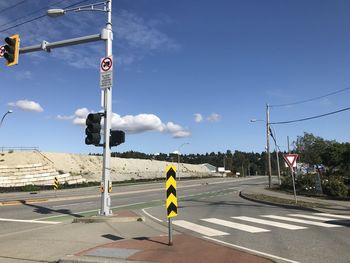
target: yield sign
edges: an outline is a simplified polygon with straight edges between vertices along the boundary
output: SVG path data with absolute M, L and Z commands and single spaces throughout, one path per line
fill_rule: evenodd
M 283 156 L 288 165 L 292 170 L 296 165 L 296 159 L 298 158 L 298 154 L 284 154 Z

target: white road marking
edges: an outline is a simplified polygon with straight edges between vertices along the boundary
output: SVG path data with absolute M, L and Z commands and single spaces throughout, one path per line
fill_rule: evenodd
M 299 223 L 312 225 L 329 228 L 336 227 L 342 227 L 338 225 L 336 225 L 312 221 L 299 219 L 287 217 L 271 215 L 262 215 L 262 217 L 266 217 L 269 218 L 282 220 L 289 221 L 296 223 Z
M 176 220 L 172 222 L 174 223 L 173 224 L 186 229 L 199 233 L 206 236 L 218 236 L 229 235 L 229 233 L 224 232 L 214 229 L 196 224 L 183 220 Z
M 0 221 L 11 222 L 16 222 L 27 223 L 31 223 L 48 224 L 57 224 L 61 222 L 58 222 L 45 221 L 31 220 L 26 220 L 16 219 L 12 219 L 0 218 Z
M 137 205 L 147 204 L 151 202 L 160 201 L 158 200 L 151 200 L 147 202 L 140 202 L 129 204 L 122 205 L 111 207 L 111 209 L 114 209 L 126 207 L 130 206 Z M 34 219 L 37 220 L 42 220 L 54 218 L 65 217 L 69 216 L 69 214 L 60 214 L 62 215 L 57 215 L 45 217 Z M 73 213 L 75 214 L 83 214 L 88 213 L 95 212 L 99 211 L 96 209 L 92 209 L 94 210 L 89 210 L 78 212 Z
M 319 220 L 326 221 L 335 220 L 337 219 L 326 217 L 313 216 L 301 214 L 288 214 L 288 216 L 299 217 L 310 219 Z
M 281 260 L 285 262 L 294 263 L 300 263 L 297 261 L 292 260 L 277 256 L 263 252 L 255 250 L 245 247 L 233 244 L 216 239 L 210 237 L 204 236 L 203 237 L 203 238 L 228 246 L 239 249 L 241 250 L 250 252 L 256 255 L 260 255 L 265 256 L 269 258 Z
M 316 215 L 322 215 L 326 216 L 331 217 L 342 219 L 350 219 L 350 216 L 344 215 L 329 214 L 327 213 L 313 213 Z
M 79 205 L 88 204 L 95 203 L 93 202 L 79 202 L 81 203 L 76 203 L 66 204 L 62 205 L 52 206 L 52 208 L 58 208 L 68 206 L 75 206 Z
M 243 224 L 233 222 L 219 219 L 215 218 L 208 218 L 206 219 L 201 219 L 201 220 L 212 223 L 235 229 L 252 233 L 267 232 L 271 231 L 266 229 L 251 226 Z
M 159 222 L 163 222 L 163 221 L 153 216 L 147 212 L 144 210 L 146 209 L 142 209 L 143 213 L 147 214 L 146 215 Z
M 279 222 L 267 220 L 255 218 L 243 216 L 240 216 L 236 217 L 232 217 L 232 218 L 246 221 L 261 224 L 268 225 L 272 226 L 286 229 L 291 230 L 307 229 L 307 227 L 298 226 Z

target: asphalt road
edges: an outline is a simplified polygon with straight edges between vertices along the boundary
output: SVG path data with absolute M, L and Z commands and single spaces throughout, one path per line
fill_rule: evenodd
M 79 217 L 89 215 L 96 214 L 100 206 L 100 196 L 99 187 L 91 187 L 87 188 L 64 190 L 59 191 L 55 194 L 53 191 L 44 191 L 37 193 L 34 197 L 28 193 L 12 193 L 1 196 L 1 200 L 47 199 L 50 201 L 45 202 L 17 205 L 0 206 L 1 213 L 0 220 L 1 227 L 0 234 L 12 233 L 16 231 L 21 231 L 34 228 L 40 228 L 47 221 L 57 222 L 71 220 L 75 217 Z M 111 196 L 111 206 L 114 211 L 126 209 L 136 209 L 153 206 L 159 206 L 165 204 L 165 182 L 155 182 L 151 183 L 124 185 L 114 187 Z M 189 198 L 192 196 L 200 196 L 207 193 L 220 191 L 227 188 L 236 186 L 241 183 L 248 184 L 258 179 L 252 176 L 252 178 L 236 179 L 216 178 L 196 180 L 184 180 L 178 181 L 178 194 L 179 198 Z M 27 223 L 19 220 L 40 220 L 37 223 L 33 222 Z
M 320 214 L 314 211 L 291 209 L 251 202 L 241 198 L 238 193 L 241 188 L 248 187 L 252 182 L 238 183 L 233 187 L 225 184 L 225 189 L 236 189 L 232 192 L 225 191 L 188 199 L 180 202 L 179 216 L 172 218 L 174 229 L 180 232 L 190 234 L 228 246 L 240 248 L 260 254 L 282 262 L 344 262 L 350 263 L 350 216 L 345 216 L 341 218 L 327 214 Z M 167 221 L 164 215 L 164 207 L 153 207 L 144 209 L 145 213 L 159 223 L 166 225 Z M 264 182 L 259 179 L 254 181 L 254 183 Z
M 213 241 L 226 246 L 235 247 L 272 258 L 280 262 L 350 262 L 350 219 L 343 219 L 328 215 L 317 215 L 313 212 L 284 208 L 251 202 L 240 198 L 238 194 L 240 190 L 255 184 L 267 184 L 266 177 L 253 177 L 240 179 L 219 178 L 185 181 L 178 181 L 179 213 L 173 220 L 174 230 Z M 66 222 L 74 218 L 96 213 L 100 206 L 100 196 L 98 186 L 89 188 L 59 191 L 56 196 L 52 191 L 39 193 L 35 197 L 48 198 L 49 202 L 8 206 L 0 207 L 1 214 L 0 223 L 0 241 L 5 239 L 10 235 L 31 230 L 35 231 L 62 222 Z M 112 201 L 112 207 L 114 211 L 126 209 L 133 209 L 142 211 L 145 216 L 157 223 L 167 226 L 165 206 L 165 182 L 155 183 L 119 186 L 113 188 Z M 4 199 L 25 199 L 25 193 L 5 195 Z

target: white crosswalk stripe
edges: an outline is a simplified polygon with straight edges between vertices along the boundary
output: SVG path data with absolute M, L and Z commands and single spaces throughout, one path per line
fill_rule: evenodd
M 331 224 L 325 223 L 312 221 L 300 219 L 288 217 L 272 215 L 262 215 L 262 217 L 266 217 L 269 218 L 282 220 L 286 221 L 290 221 L 296 223 L 300 223 L 305 224 L 312 225 L 329 228 L 341 227 L 342 226 Z
M 301 214 L 288 214 L 288 216 L 297 217 L 299 217 L 309 219 L 318 220 L 325 221 L 336 220 L 336 219 L 328 217 L 318 216 L 313 216 Z
M 182 220 L 175 220 L 177 221 L 173 221 L 173 224 L 186 229 L 199 233 L 203 235 L 212 237 L 213 236 L 218 236 L 229 235 L 229 233 L 224 232 L 211 228 L 207 227 L 192 223 L 188 221 Z
M 327 213 L 312 213 L 315 215 L 321 215 L 325 216 L 332 217 L 340 219 L 350 219 L 350 216 L 344 215 L 329 214 Z
M 279 228 L 289 230 L 304 230 L 309 229 L 308 225 L 320 227 L 331 228 L 343 227 L 342 225 L 334 223 L 332 221 L 344 219 L 350 219 L 350 216 L 322 213 L 315 213 L 311 214 L 288 214 L 284 216 L 276 215 L 259 215 L 255 217 L 247 216 L 236 216 L 230 217 L 230 220 L 226 220 L 217 218 L 204 218 L 199 220 L 215 225 L 213 228 L 209 225 L 205 226 L 199 223 L 194 223 L 184 220 L 174 220 L 172 221 L 174 225 L 200 234 L 209 237 L 230 235 L 230 233 L 215 229 L 218 227 L 224 227 L 233 229 L 238 231 L 242 231 L 254 234 L 259 233 L 270 232 L 274 228 Z M 255 226 L 251 224 L 265 225 L 271 227 L 271 230 Z M 293 223 L 278 222 L 280 221 L 288 221 Z M 235 221 L 240 221 L 239 223 Z
M 208 218 L 206 219 L 201 219 L 201 220 L 212 223 L 235 229 L 252 233 L 269 232 L 270 230 L 265 229 L 257 227 L 255 227 L 243 224 L 233 222 L 219 219 L 215 218 Z
M 304 227 L 290 224 L 282 223 L 274 221 L 266 220 L 257 218 L 242 216 L 238 216 L 240 217 L 233 217 L 231 218 L 236 219 L 250 222 L 267 225 L 276 227 L 290 230 L 294 230 L 307 229 L 307 227 Z

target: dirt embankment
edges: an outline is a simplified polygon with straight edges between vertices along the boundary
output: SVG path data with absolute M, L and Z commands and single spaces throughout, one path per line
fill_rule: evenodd
M 101 181 L 102 165 L 102 157 L 77 154 L 43 152 L 5 152 L 0 154 L 0 166 L 12 166 L 25 164 L 46 163 L 51 165 L 60 172 L 65 173 L 80 174 L 89 181 Z M 143 179 L 164 178 L 166 166 L 172 163 L 162 161 L 134 159 L 126 159 L 113 157 L 111 160 L 111 179 L 115 181 L 134 180 Z M 193 165 L 180 163 L 178 170 L 178 175 L 182 177 L 203 177 L 211 175 L 211 174 L 207 167 L 200 165 Z M 178 166 L 176 162 L 174 166 Z

